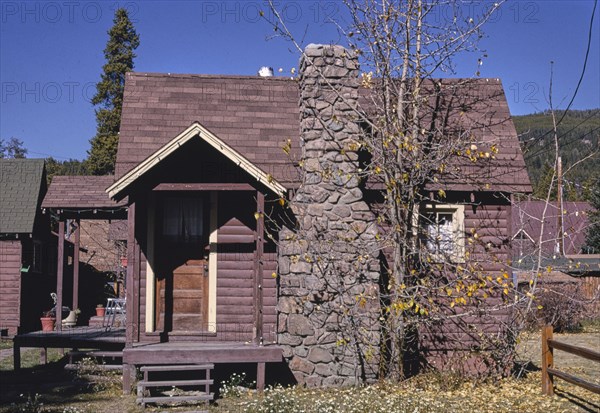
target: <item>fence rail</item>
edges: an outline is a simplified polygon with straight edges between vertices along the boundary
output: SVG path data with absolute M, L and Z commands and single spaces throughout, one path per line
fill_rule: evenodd
M 550 324 L 542 328 L 542 392 L 547 395 L 554 395 L 554 377 L 557 377 L 572 384 L 582 387 L 597 394 L 600 394 L 600 385 L 590 382 L 575 376 L 556 369 L 554 366 L 554 357 L 553 353 L 555 349 L 579 356 L 596 362 L 600 362 L 600 353 L 589 349 L 557 341 L 553 339 L 553 328 Z

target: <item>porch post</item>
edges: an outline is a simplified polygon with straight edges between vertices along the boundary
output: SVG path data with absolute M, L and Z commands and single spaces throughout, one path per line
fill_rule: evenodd
M 254 307 L 255 327 L 255 333 L 254 342 L 258 345 L 262 344 L 263 340 L 263 261 L 264 243 L 264 203 L 265 201 L 263 192 L 257 191 L 257 225 L 255 237 L 256 243 L 254 270 L 255 275 L 254 284 L 254 289 L 255 303 Z
M 126 280 L 126 299 L 127 303 L 126 318 L 126 347 L 131 347 L 133 342 L 134 334 L 134 310 L 133 312 L 135 290 L 134 281 L 135 273 L 134 275 L 135 245 L 135 202 L 128 206 L 128 226 L 127 249 L 128 262 Z
M 73 289 L 72 310 L 76 310 L 79 306 L 78 305 L 79 281 L 79 277 L 80 245 L 80 220 L 77 218 L 76 223 L 77 227 L 74 234 L 74 245 L 73 268 Z
M 64 246 L 65 242 L 64 238 L 65 230 L 65 221 L 61 218 L 59 218 L 58 237 L 58 245 L 57 268 L 57 286 L 56 290 L 57 300 L 55 309 L 56 325 L 56 331 L 62 331 L 62 314 L 63 292 L 64 261 Z

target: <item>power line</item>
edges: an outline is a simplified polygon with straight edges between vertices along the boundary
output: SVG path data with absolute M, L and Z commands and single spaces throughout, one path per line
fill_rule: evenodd
M 595 0 L 589 25 L 587 46 L 582 71 L 575 90 L 573 95 L 568 105 L 564 111 L 561 117 L 556 124 L 557 127 L 562 122 L 573 103 L 581 85 L 587 66 L 591 46 L 593 27 L 593 23 L 597 6 L 598 0 Z M 535 139 L 540 140 L 551 133 L 552 133 L 553 129 L 552 129 Z

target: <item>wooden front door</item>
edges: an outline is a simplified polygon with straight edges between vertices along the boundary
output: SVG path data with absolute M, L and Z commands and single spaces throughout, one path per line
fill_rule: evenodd
M 172 309 L 168 315 L 170 326 L 169 330 L 183 332 L 206 331 L 208 322 L 208 260 L 190 260 L 172 271 L 172 283 L 163 283 L 159 291 L 159 300 L 162 304 L 159 319 L 165 321 L 165 310 Z
M 156 296 L 156 325 L 158 331 L 183 334 L 206 332 L 209 328 L 208 324 L 209 292 L 208 255 L 208 233 L 207 229 L 205 199 L 199 196 L 181 196 L 165 198 L 162 202 L 162 222 L 157 251 L 159 251 Z

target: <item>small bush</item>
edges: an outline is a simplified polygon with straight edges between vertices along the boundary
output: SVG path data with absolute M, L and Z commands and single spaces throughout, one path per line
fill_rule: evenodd
M 221 382 L 220 393 L 221 397 L 239 397 L 243 394 L 248 392 L 250 389 L 255 388 L 256 383 L 252 382 L 250 383 L 246 381 L 246 373 L 242 372 L 241 374 L 233 373 L 229 380 Z
M 553 326 L 555 332 L 577 332 L 581 330 L 581 324 L 584 314 L 584 305 L 579 299 L 580 295 L 578 286 L 569 284 L 556 284 L 552 285 L 542 285 L 541 289 L 536 295 L 536 301 L 538 305 L 538 309 L 529 315 L 528 320 L 529 327 L 538 328 L 542 325 L 549 324 Z

